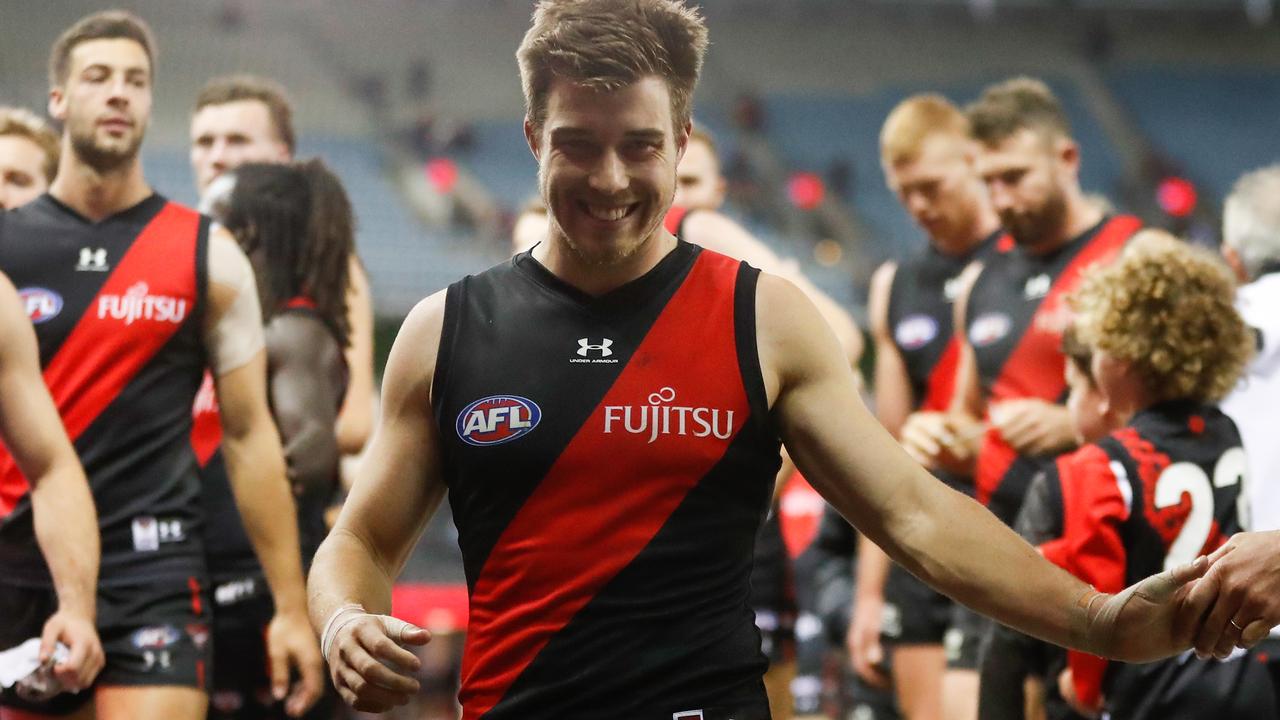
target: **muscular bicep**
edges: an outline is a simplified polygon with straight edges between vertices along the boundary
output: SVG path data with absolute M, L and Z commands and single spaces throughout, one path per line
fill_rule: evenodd
M 384 375 L 380 415 L 349 496 L 335 527 L 354 534 L 372 551 L 377 562 L 392 576 L 397 574 L 423 528 L 444 496 L 445 488 L 440 469 L 440 444 L 438 428 L 431 407 L 431 385 L 444 315 L 444 292 L 421 302 L 406 319 L 391 350 Z
M 42 378 L 35 334 L 14 288 L 7 278 L 0 274 L 0 435 L 25 477 L 32 482 L 44 475 L 59 458 L 74 460 L 74 454 L 56 409 Z
M 879 545 L 886 541 L 886 522 L 904 517 L 888 510 L 901 507 L 906 513 L 913 503 L 909 497 L 925 489 L 924 480 L 932 480 L 899 446 L 867 409 L 858 394 L 853 376 L 831 332 L 808 300 L 796 288 L 780 278 L 761 275 L 757 303 L 761 363 L 774 417 L 785 443 L 806 479 L 841 513 Z
M 208 268 L 208 307 L 203 319 L 202 332 L 210 369 L 215 378 L 229 373 L 245 366 L 264 349 L 263 321 L 254 273 L 248 259 L 229 233 L 219 226 L 214 226 L 209 233 Z

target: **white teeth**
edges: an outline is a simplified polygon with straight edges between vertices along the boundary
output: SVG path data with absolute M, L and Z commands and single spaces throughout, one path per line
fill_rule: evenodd
M 616 221 L 621 219 L 627 215 L 630 209 L 630 206 L 615 207 L 587 205 L 588 212 L 593 218 L 604 221 Z

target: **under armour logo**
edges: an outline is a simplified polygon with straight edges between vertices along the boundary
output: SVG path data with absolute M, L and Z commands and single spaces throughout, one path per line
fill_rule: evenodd
M 88 271 L 100 272 L 108 270 L 107 261 L 107 252 L 105 248 L 92 248 L 86 247 L 80 249 L 79 257 L 79 261 L 76 267 L 76 271 Z
M 1052 286 L 1051 278 L 1046 274 L 1039 274 L 1028 279 L 1024 287 L 1024 296 L 1028 299 L 1035 299 L 1045 297 L 1049 292 Z
M 577 351 L 577 355 L 581 357 L 587 357 L 590 350 L 594 350 L 599 351 L 601 357 L 610 357 L 613 353 L 610 348 L 613 344 L 612 339 L 604 338 L 600 344 L 591 344 L 588 338 L 581 338 L 577 341 L 580 347 Z

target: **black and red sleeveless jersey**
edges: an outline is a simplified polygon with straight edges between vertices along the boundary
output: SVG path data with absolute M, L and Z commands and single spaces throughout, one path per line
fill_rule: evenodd
M 206 520 L 205 543 L 210 575 L 214 585 L 248 576 L 261 576 L 262 570 L 255 551 L 242 522 L 231 486 L 221 446 L 222 432 L 219 409 L 212 376 L 206 373 L 194 404 L 191 442 L 199 463 Z M 304 567 L 309 567 L 312 558 L 327 533 L 324 513 L 339 483 L 336 467 L 328 492 L 294 493 L 299 529 L 299 538 Z M 290 299 L 280 312 L 304 314 L 323 324 L 315 309 L 315 302 L 306 296 Z M 344 358 L 339 377 L 333 379 L 336 395 L 341 403 L 347 384 L 347 371 Z
M 190 448 L 191 409 L 205 363 L 200 324 L 206 301 L 208 218 L 157 195 L 94 224 L 47 194 L 27 205 L 0 216 L 0 269 L 12 279 L 24 301 L 38 339 L 43 376 L 87 474 L 97 508 L 102 544 L 101 585 L 132 583 L 153 578 L 203 576 L 202 518 L 195 457 Z M 34 540 L 28 485 L 7 451 L 0 450 L 0 563 L 7 581 L 48 584 L 48 572 Z
M 1139 412 L 1129 424 L 1101 441 L 1059 458 L 1046 470 L 1048 515 L 1061 518 L 1062 537 L 1041 544 L 1043 555 L 1101 591 L 1113 593 L 1151 575 L 1211 553 L 1247 523 L 1245 488 L 1246 459 L 1236 425 L 1216 407 L 1186 401 L 1161 404 Z M 1111 664 L 1095 656 L 1074 652 L 1069 654 L 1078 696 L 1092 704 L 1101 692 L 1111 703 L 1140 694 L 1134 686 L 1160 674 L 1153 669 L 1163 663 L 1199 662 L 1192 656 L 1143 665 Z M 1114 717 L 1133 717 L 1132 712 L 1115 712 Z
M 895 271 L 890 287 L 887 311 L 887 326 L 905 365 L 913 394 L 913 408 L 928 411 L 944 411 L 949 407 L 954 390 L 955 371 L 959 355 L 959 345 L 953 330 L 953 304 L 958 292 L 959 276 L 972 261 L 984 259 L 991 252 L 1009 252 L 1013 241 L 1002 231 L 997 231 L 985 239 L 970 252 L 959 255 L 948 255 L 929 245 L 921 252 L 900 264 Z
M 433 408 L 440 428 L 442 463 L 470 590 L 470 620 L 462 664 L 460 697 L 466 718 L 654 717 L 719 717 L 725 708 L 747 708 L 737 717 L 767 716 L 761 675 L 766 666 L 748 602 L 752 548 L 780 465 L 778 437 L 771 425 L 756 345 L 755 307 L 756 269 L 682 241 L 646 275 L 600 297 L 590 297 L 548 272 L 528 254 L 449 287 L 433 392 Z
M 1059 249 L 1045 255 L 1033 255 L 1016 248 L 1007 253 L 990 255 L 971 290 L 966 310 L 964 332 L 974 351 L 981 392 L 988 406 L 1003 401 L 1030 397 L 1058 403 L 1066 396 L 1065 359 L 1061 349 L 1062 335 L 1071 317 L 1064 298 L 1077 286 L 1083 270 L 1093 264 L 1110 261 L 1141 226 L 1139 219 L 1129 216 L 1116 216 L 1108 218 Z M 1030 480 L 1040 468 L 1040 459 L 1019 456 L 994 428 L 985 434 L 975 470 L 976 498 L 1011 526 Z

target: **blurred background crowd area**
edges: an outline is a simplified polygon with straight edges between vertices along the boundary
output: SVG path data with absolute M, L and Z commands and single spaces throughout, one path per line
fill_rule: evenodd
M 1275 0 L 702 0 L 713 42 L 695 99 L 695 121 L 714 134 L 730 189 L 727 211 L 782 255 L 797 259 L 811 279 L 863 321 L 868 278 L 879 262 L 912 254 L 926 241 L 885 185 L 879 165 L 878 130 L 890 108 L 909 94 L 934 90 L 963 105 L 987 84 L 1019 73 L 1042 77 L 1063 101 L 1082 149 L 1082 185 L 1117 208 L 1216 247 L 1222 199 L 1239 173 L 1280 159 L 1280 8 Z M 378 319 L 378 371 L 401 319 L 418 299 L 508 256 L 512 220 L 536 192 L 536 165 L 522 137 L 522 100 L 513 52 L 528 24 L 532 0 L 120 0 L 151 23 L 159 42 L 153 123 L 142 152 L 147 178 L 160 193 L 192 205 L 197 194 L 188 158 L 188 126 L 197 91 L 211 76 L 248 71 L 281 81 L 294 103 L 300 157 L 322 156 L 344 180 L 359 219 L 359 253 L 369 271 Z M 447 508 L 432 523 L 397 595 L 398 614 L 445 632 L 426 651 L 429 695 L 404 717 L 449 717 L 461 629 L 465 624 L 465 587 Z M 44 110 L 48 48 L 61 29 L 103 4 L 86 0 L 0 0 L 0 103 Z

